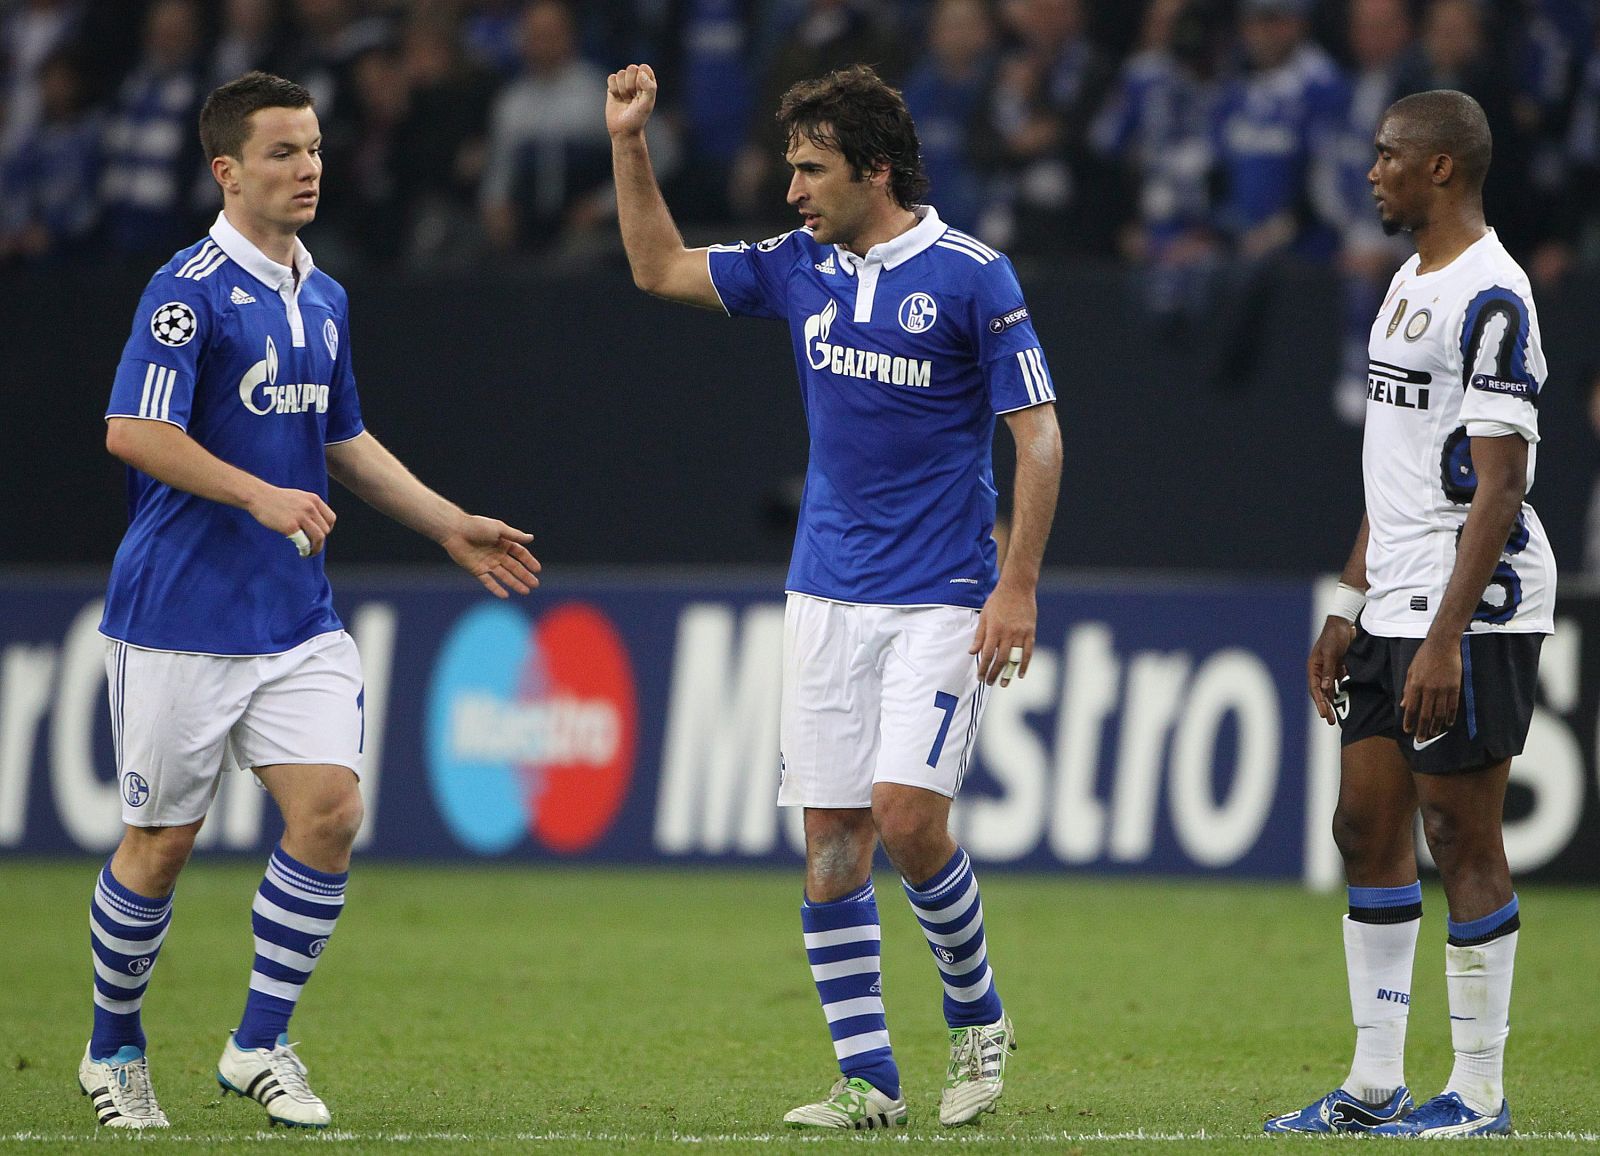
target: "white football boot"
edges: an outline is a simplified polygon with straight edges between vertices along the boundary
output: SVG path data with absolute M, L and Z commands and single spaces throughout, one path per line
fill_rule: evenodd
M 862 1078 L 840 1078 L 832 1088 L 828 1099 L 793 1109 L 785 1115 L 784 1122 L 793 1128 L 812 1128 L 873 1130 L 904 1126 L 908 1117 L 904 1098 L 892 1099 Z
M 93 1060 L 87 1046 L 77 1074 L 82 1093 L 91 1098 L 100 1126 L 127 1129 L 166 1128 L 170 1126 L 168 1119 L 157 1103 L 150 1080 L 147 1061 L 143 1052 L 134 1047 L 124 1047 L 106 1060 Z
M 950 1029 L 951 1051 L 945 1087 L 941 1095 L 940 1122 L 948 1127 L 968 1123 L 984 1112 L 992 1112 L 1003 1091 L 1005 1066 L 1010 1052 L 1017 1048 L 1014 1029 L 1008 1015 L 1003 1015 L 999 1021 L 986 1025 Z
M 256 1100 L 266 1108 L 271 1123 L 295 1127 L 325 1128 L 331 1123 L 331 1114 L 323 1101 L 312 1092 L 307 1081 L 307 1069 L 284 1035 L 273 1048 L 243 1049 L 234 1044 L 231 1035 L 218 1062 L 216 1077 L 225 1097 L 229 1092 Z

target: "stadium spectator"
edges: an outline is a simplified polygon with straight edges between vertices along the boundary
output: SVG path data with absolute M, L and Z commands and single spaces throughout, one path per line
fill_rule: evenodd
M 858 0 L 808 0 L 796 18 L 779 3 L 767 16 L 763 39 L 776 39 L 777 47 L 760 76 L 754 113 L 745 144 L 733 167 L 728 201 L 739 218 L 778 221 L 788 227 L 793 218 L 780 211 L 790 172 L 783 159 L 784 141 L 770 114 L 792 83 L 856 63 L 869 63 L 892 83 L 899 78 L 902 56 L 884 15 Z
M 145 256 L 171 251 L 190 233 L 193 224 L 190 207 L 193 177 L 201 163 L 201 150 L 192 128 L 204 94 L 201 46 L 201 11 L 195 0 L 155 0 L 146 17 L 141 55 L 135 68 L 123 82 L 107 118 L 101 191 L 107 248 L 115 254 Z
M 932 198 L 937 201 L 943 219 L 962 230 L 976 230 L 984 206 L 985 178 L 974 162 L 970 137 L 978 111 L 993 77 L 995 30 L 983 0 L 937 0 L 928 24 L 927 53 L 912 71 L 904 89 L 904 99 L 917 126 Z
M 102 126 L 99 114 L 86 106 L 84 79 L 76 59 L 69 50 L 59 49 L 46 58 L 38 71 L 42 117 L 0 168 L 0 261 L 13 257 L 33 261 L 58 261 L 82 255 L 100 215 L 97 193 Z
M 1564 213 L 1569 219 L 1568 231 L 1578 261 L 1591 266 L 1600 264 L 1600 34 L 1596 34 L 1578 77 L 1566 138 L 1566 155 L 1569 166 Z
M 1216 135 L 1223 194 L 1216 219 L 1241 256 L 1251 261 L 1289 250 L 1307 256 L 1327 258 L 1334 249 L 1334 235 L 1327 223 L 1313 216 L 1308 179 L 1313 152 L 1333 130 L 1346 101 L 1344 80 L 1329 53 L 1308 39 L 1310 0 L 1245 0 L 1239 29 L 1246 70 L 1228 82 L 1217 112 Z
M 328 247 L 335 259 L 381 266 L 403 259 L 407 205 L 398 174 L 401 123 L 409 108 L 410 94 L 397 48 L 385 42 L 365 49 L 348 63 L 345 116 L 326 133 L 323 148 L 325 158 L 342 179 L 320 194 L 319 213 L 333 228 Z
M 222 11 L 221 26 L 209 54 L 208 78 L 214 88 L 253 70 L 271 70 L 284 52 L 287 29 L 280 0 L 226 0 Z
M 1373 138 L 1384 110 L 1412 89 L 1416 64 L 1414 30 L 1406 0 L 1352 0 L 1348 12 L 1348 39 L 1352 69 L 1348 102 L 1336 130 L 1323 139 L 1318 160 L 1318 204 L 1324 216 L 1335 224 L 1339 234 L 1337 264 L 1341 276 L 1345 324 L 1342 362 L 1333 397 L 1336 414 L 1349 424 L 1361 424 L 1366 409 L 1368 333 L 1394 269 L 1407 257 L 1408 241 L 1384 233 L 1375 210 L 1368 175 L 1374 159 Z
M 1328 52 L 1309 40 L 1310 0 L 1245 0 L 1239 30 L 1245 70 L 1225 83 L 1214 121 L 1220 193 L 1214 222 L 1231 247 L 1233 259 L 1219 277 L 1214 313 L 1203 356 L 1204 375 L 1219 386 L 1240 387 L 1250 382 L 1259 345 L 1256 337 L 1269 301 L 1275 296 L 1281 259 L 1288 255 L 1326 261 L 1332 257 L 1336 240 L 1332 226 L 1315 214 L 1310 187 L 1312 160 L 1336 126 L 1347 98 L 1343 77 Z
M 570 222 L 598 220 L 609 193 L 605 186 L 609 171 L 608 139 L 599 109 L 604 105 L 605 74 L 578 55 L 576 28 L 572 8 L 558 0 L 536 0 L 525 10 L 520 29 L 524 73 L 497 96 L 492 110 L 487 164 L 480 195 L 483 226 L 491 244 L 502 251 L 547 248 Z
M 1477 0 L 1431 0 L 1422 20 L 1419 67 L 1412 90 L 1452 89 L 1465 92 L 1477 99 L 1494 131 L 1495 161 L 1484 190 L 1486 213 L 1506 247 L 1519 256 L 1527 254 L 1540 231 L 1538 198 L 1529 195 L 1529 157 L 1526 140 L 1515 115 L 1513 89 L 1508 62 L 1496 56 L 1486 31 L 1484 12 Z
M 469 0 L 463 23 L 463 41 L 469 55 L 504 79 L 514 78 L 522 67 L 518 30 L 524 5 L 522 0 Z
M 315 96 L 324 132 L 335 132 L 341 119 L 346 116 L 351 64 L 362 52 L 384 42 L 390 36 L 389 23 L 379 16 L 363 14 L 356 6 L 356 0 L 293 0 L 294 32 L 282 62 L 285 73 L 298 79 Z
M 974 138 L 976 156 L 997 175 L 995 204 L 980 228 L 986 239 L 1033 254 L 1095 249 L 1108 239 L 1112 228 L 1102 200 L 1086 189 L 1092 157 L 1087 147 L 1088 128 L 1114 75 L 1111 64 L 1088 38 L 1084 0 L 1028 0 L 1011 11 L 1010 26 L 1021 42 L 1002 57 Z
M 40 90 L 40 75 L 45 61 L 61 48 L 70 44 L 81 25 L 86 5 L 82 0 L 28 0 L 0 16 L 0 81 L 4 84 L 0 97 L 0 158 L 7 157 L 21 141 L 31 133 L 43 114 L 43 96 Z
M 403 250 L 398 256 L 414 265 L 431 268 L 470 259 L 481 245 L 476 210 L 477 192 L 484 170 L 487 147 L 487 126 L 496 88 L 493 75 L 475 63 L 463 50 L 456 21 L 447 12 L 411 18 L 404 28 L 400 45 L 402 82 L 410 97 L 395 132 L 394 173 L 405 220 Z
M 675 110 L 681 118 L 687 159 L 674 196 L 685 204 L 684 218 L 727 220 L 731 211 L 728 198 L 733 170 L 744 147 L 753 112 L 757 77 L 752 69 L 753 0 L 682 0 L 677 24 L 681 29 L 674 73 L 681 77 L 682 97 Z
M 1129 58 L 1092 128 L 1091 143 L 1108 164 L 1120 166 L 1125 190 L 1115 201 L 1129 206 L 1132 219 L 1123 230 L 1119 248 L 1126 258 L 1144 268 L 1144 297 L 1152 315 L 1172 322 L 1204 311 L 1218 250 L 1211 224 L 1215 152 L 1211 129 L 1219 93 L 1223 26 L 1211 0 L 1156 0 L 1148 9 L 1138 52 Z

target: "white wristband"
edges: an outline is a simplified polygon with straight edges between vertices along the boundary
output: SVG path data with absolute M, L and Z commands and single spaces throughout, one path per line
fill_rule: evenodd
M 1359 616 L 1367 600 L 1365 593 L 1347 584 L 1340 582 L 1334 594 L 1328 612 L 1330 616 L 1337 616 L 1354 623 Z

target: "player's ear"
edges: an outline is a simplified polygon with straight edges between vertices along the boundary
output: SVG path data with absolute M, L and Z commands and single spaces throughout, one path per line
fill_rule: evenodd
M 210 166 L 213 177 L 224 192 L 236 192 L 238 187 L 238 181 L 234 170 L 236 163 L 234 158 L 225 154 L 212 158 Z
M 1440 153 L 1433 157 L 1430 175 L 1433 183 L 1439 187 L 1448 184 L 1453 174 L 1454 166 L 1453 158 L 1448 153 Z

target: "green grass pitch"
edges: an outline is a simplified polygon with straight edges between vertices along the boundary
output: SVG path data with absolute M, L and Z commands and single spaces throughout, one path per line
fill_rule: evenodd
M 87 911 L 95 864 L 8 860 L 0 864 L 0 1148 L 55 1153 L 136 1144 L 157 1152 L 300 1146 L 347 1151 L 762 1152 L 829 1145 L 968 1153 L 1268 1152 L 1272 1147 L 1383 1141 L 1264 1138 L 1263 1118 L 1303 1104 L 1343 1079 L 1352 1046 L 1339 926 L 1343 897 L 1259 884 L 984 875 L 990 955 L 1021 1040 L 998 1113 L 967 1129 L 940 1129 L 936 1111 L 946 1052 L 936 971 L 892 875 L 880 875 L 886 994 L 912 1118 L 909 1130 L 885 1135 L 821 1136 L 782 1129 L 783 1111 L 826 1090 L 836 1071 L 799 940 L 795 873 L 356 865 L 345 917 L 297 1013 L 293 1035 L 336 1119 L 328 1133 L 267 1132 L 259 1106 L 217 1093 L 212 1065 L 238 1013 L 250 957 L 249 904 L 260 866 L 228 861 L 196 861 L 180 885 L 177 913 L 144 1008 L 155 1086 L 174 1129 L 142 1138 L 98 1134 L 74 1076 L 90 1019 Z M 1600 945 L 1595 891 L 1524 887 L 1525 932 L 1519 950 L 1507 1079 L 1519 1152 L 1600 1151 Z M 1443 978 L 1444 902 L 1436 886 L 1427 890 L 1409 1037 L 1408 1076 L 1420 1099 L 1440 1088 L 1451 1062 Z

